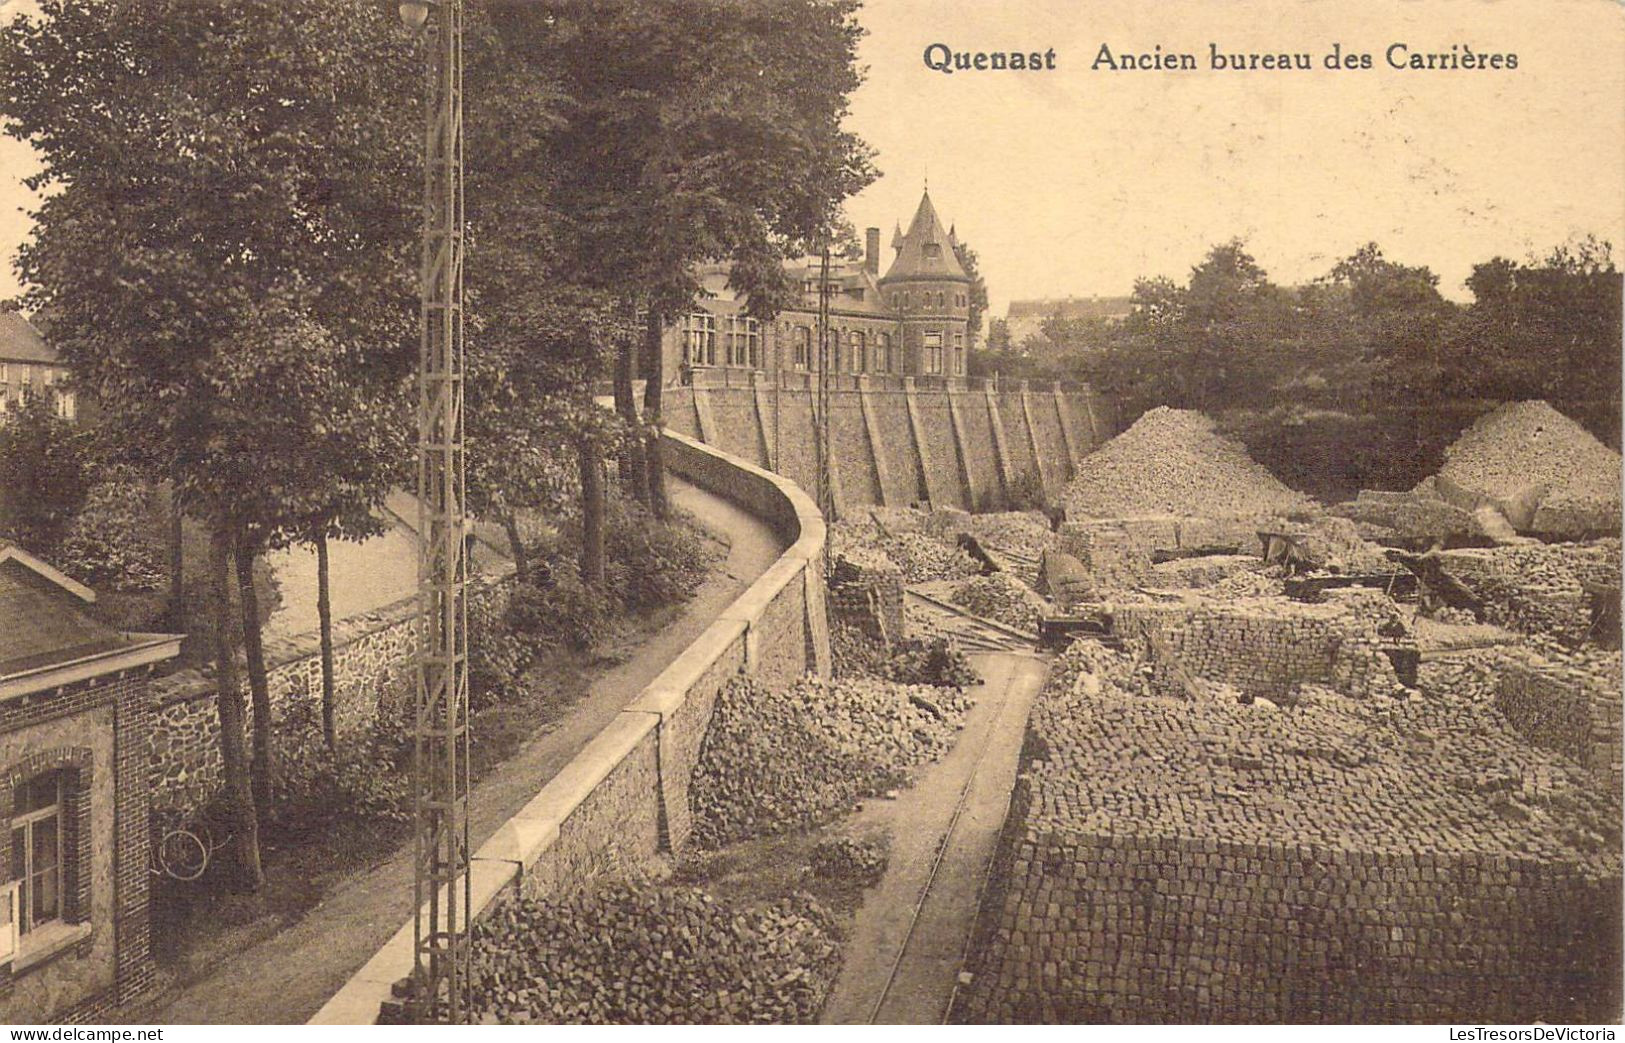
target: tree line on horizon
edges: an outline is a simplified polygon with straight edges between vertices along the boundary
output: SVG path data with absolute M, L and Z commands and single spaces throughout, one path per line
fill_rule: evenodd
M 1164 406 L 1207 412 L 1288 482 L 1324 498 L 1341 498 L 1360 488 L 1407 488 L 1437 469 L 1443 449 L 1477 415 L 1502 402 L 1542 398 L 1617 449 L 1621 441 L 1621 280 L 1607 242 L 1587 235 L 1520 263 L 1500 256 L 1475 265 L 1466 283 L 1473 299 L 1462 305 L 1443 298 L 1432 270 L 1390 260 L 1374 241 L 1337 262 L 1325 275 L 1297 288 L 1275 284 L 1239 238 L 1214 245 L 1182 284 L 1164 276 L 1136 280 L 1130 314 L 1120 320 L 1054 317 L 1043 323 L 1041 336 L 1013 345 L 1004 324 L 995 319 L 985 349 L 974 356 L 975 371 L 1010 378 L 1085 382 L 1115 402 L 1125 425 L 1149 408 Z

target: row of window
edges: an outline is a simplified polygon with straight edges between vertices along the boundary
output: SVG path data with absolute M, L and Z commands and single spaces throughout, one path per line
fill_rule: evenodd
M 20 411 L 25 397 L 33 392 L 33 386 L 25 381 L 15 394 L 0 377 L 0 423 L 8 414 Z M 65 390 L 48 388 L 48 393 L 56 415 L 64 419 L 73 420 L 77 416 L 75 392 Z
M 894 360 L 890 333 L 875 333 L 872 343 L 864 332 L 856 330 L 843 333 L 831 328 L 827 333 L 832 372 L 867 373 L 893 373 Z M 807 326 L 796 326 L 793 333 L 793 364 L 796 369 L 809 370 L 815 367 L 812 349 L 813 331 Z
M 946 360 L 944 356 L 945 350 L 943 333 L 934 331 L 924 334 L 922 349 L 922 373 L 928 375 L 945 375 L 963 376 L 966 372 L 966 365 L 964 335 L 957 332 L 953 334 L 952 353 Z
M 687 366 L 761 368 L 762 331 L 758 321 L 742 316 L 718 316 L 698 311 L 685 317 L 682 328 L 682 362 Z M 894 355 L 891 334 L 877 331 L 871 339 L 863 330 L 828 330 L 827 346 L 832 372 L 888 374 L 901 371 L 901 360 Z M 964 376 L 966 369 L 964 332 L 953 332 L 951 347 L 942 331 L 930 331 L 923 335 L 922 374 Z M 793 327 L 791 365 L 799 370 L 813 370 L 817 363 L 813 353 L 814 331 L 808 326 Z
M 945 291 L 926 291 L 919 294 L 921 308 L 935 307 L 939 309 L 947 307 L 948 296 Z M 903 291 L 892 294 L 892 306 L 906 309 L 914 307 L 914 294 L 910 291 Z M 956 292 L 952 296 L 953 306 L 961 308 L 968 307 L 968 293 Z
M 735 315 L 719 316 L 697 311 L 686 316 L 683 326 L 682 352 L 685 363 L 695 366 L 726 366 L 759 368 L 761 364 L 761 331 L 759 321 L 748 317 Z

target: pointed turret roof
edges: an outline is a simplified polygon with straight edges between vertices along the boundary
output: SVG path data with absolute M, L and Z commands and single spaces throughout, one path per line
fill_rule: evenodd
M 959 262 L 954 250 L 955 240 L 943 227 L 927 191 L 923 195 L 909 228 L 899 241 L 894 239 L 894 247 L 899 251 L 890 268 L 880 281 L 886 282 L 909 278 L 939 278 L 969 281 L 968 276 Z

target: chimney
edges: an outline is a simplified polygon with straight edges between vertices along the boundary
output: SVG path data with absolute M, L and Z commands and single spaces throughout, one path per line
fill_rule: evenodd
M 878 275 L 880 242 L 880 229 L 876 227 L 868 227 L 866 231 L 864 262 L 865 269 L 871 274 Z

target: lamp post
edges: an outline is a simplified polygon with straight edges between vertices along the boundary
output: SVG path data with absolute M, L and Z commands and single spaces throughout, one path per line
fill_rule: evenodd
M 414 724 L 414 991 L 410 1002 L 414 1020 L 459 1023 L 467 1017 L 471 959 L 468 796 L 470 789 L 466 601 L 469 571 L 466 531 L 463 425 L 463 239 L 462 0 L 401 0 L 398 13 L 408 30 L 428 32 L 431 52 L 427 98 L 422 236 L 417 477 L 419 509 L 419 657 Z

